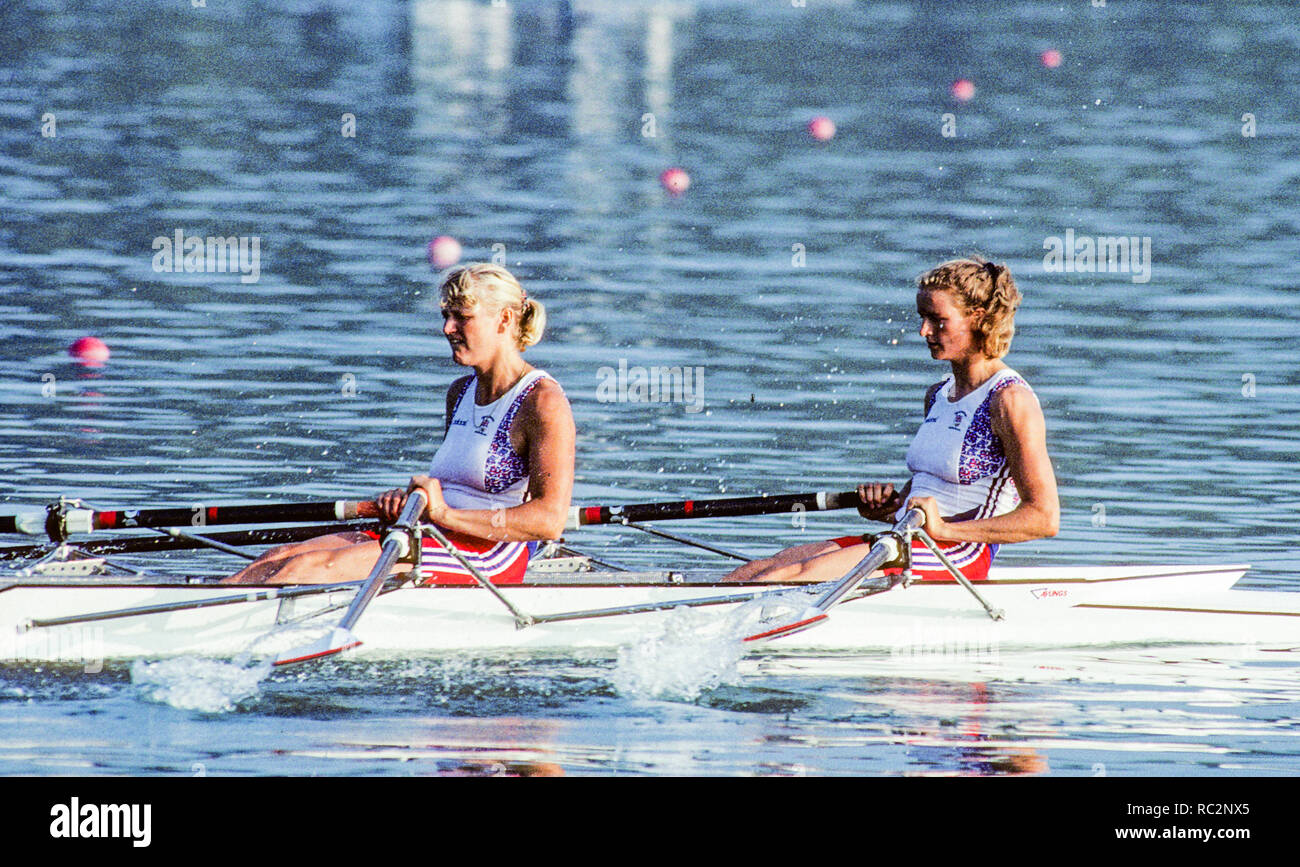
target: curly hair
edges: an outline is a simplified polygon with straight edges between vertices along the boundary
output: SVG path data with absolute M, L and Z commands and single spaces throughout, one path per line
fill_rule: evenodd
M 1009 351 L 1014 332 L 1014 317 L 1022 297 L 1008 268 L 1004 265 L 998 265 L 979 256 L 947 261 L 920 276 L 917 281 L 918 289 L 949 292 L 965 313 L 979 308 L 985 311 L 974 327 L 984 353 L 991 358 L 1002 358 Z

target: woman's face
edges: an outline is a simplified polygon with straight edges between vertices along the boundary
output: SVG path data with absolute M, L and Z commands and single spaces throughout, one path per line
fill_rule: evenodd
M 487 366 L 499 351 L 508 331 L 505 311 L 495 311 L 480 303 L 472 307 L 448 306 L 442 309 L 444 320 L 443 332 L 451 348 L 453 361 L 462 366 Z
M 945 361 L 962 361 L 983 356 L 981 341 L 974 328 L 982 314 L 981 310 L 964 311 L 950 291 L 923 289 L 917 293 L 917 308 L 921 321 L 919 332 L 927 344 L 933 359 Z

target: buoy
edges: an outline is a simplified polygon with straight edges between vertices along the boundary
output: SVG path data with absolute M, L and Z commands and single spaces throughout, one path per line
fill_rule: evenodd
M 682 168 L 673 167 L 665 170 L 660 176 L 660 181 L 665 190 L 674 196 L 681 196 L 690 186 L 690 177 Z
M 86 365 L 97 366 L 104 364 L 109 358 L 111 353 L 108 346 L 99 338 L 92 336 L 85 336 L 74 341 L 68 348 L 69 355 Z
M 818 141 L 826 141 L 830 139 L 835 135 L 836 127 L 833 121 L 829 118 L 825 116 L 819 116 L 812 119 L 808 125 L 808 131 L 811 136 Z
M 462 246 L 455 238 L 443 235 L 435 238 L 428 244 L 428 258 L 432 267 L 439 270 L 453 266 L 460 260 L 462 253 Z

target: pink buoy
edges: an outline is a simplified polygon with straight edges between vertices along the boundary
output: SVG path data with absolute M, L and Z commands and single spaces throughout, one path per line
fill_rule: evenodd
M 965 79 L 960 79 L 951 85 L 951 93 L 954 99 L 964 102 L 968 101 L 973 98 L 975 91 L 975 86 L 972 81 Z
M 80 362 L 89 366 L 98 366 L 104 364 L 109 358 L 111 353 L 108 346 L 99 338 L 91 336 L 87 336 L 78 339 L 68 347 L 68 354 Z
M 1055 68 L 1059 67 L 1062 61 L 1062 56 L 1060 51 L 1053 49 L 1042 51 L 1041 58 L 1042 65 L 1048 68 Z
M 682 168 L 673 167 L 665 170 L 660 176 L 660 181 L 665 190 L 674 196 L 681 196 L 690 186 L 690 177 Z
M 833 121 L 829 118 L 825 116 L 819 116 L 812 119 L 808 125 L 808 131 L 812 138 L 818 141 L 826 141 L 831 139 L 836 133 L 836 127 Z
M 455 238 L 443 235 L 435 238 L 428 244 L 428 259 L 432 267 L 439 270 L 453 266 L 460 260 L 462 253 L 462 246 Z

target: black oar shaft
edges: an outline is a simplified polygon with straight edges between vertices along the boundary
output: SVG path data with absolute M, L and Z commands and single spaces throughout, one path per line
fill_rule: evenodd
M 203 538 L 233 545 L 264 545 L 296 542 L 329 534 L 371 529 L 377 526 L 371 521 L 356 521 L 347 523 L 295 527 L 265 528 L 206 534 Z M 77 549 L 89 554 L 149 553 L 164 551 L 194 549 L 209 546 L 193 538 L 175 537 L 169 534 L 154 536 L 135 535 L 76 542 Z M 25 558 L 44 555 L 51 550 L 52 544 L 35 544 L 0 548 L 0 561 Z
M 349 520 L 380 517 L 373 501 L 333 501 L 204 506 L 117 510 L 95 510 L 76 501 L 62 501 L 41 512 L 30 511 L 11 515 L 0 515 L 0 534 L 46 535 L 53 541 L 65 541 L 70 535 L 105 530 L 140 528 L 159 529 L 175 527 L 200 528 L 217 525 L 296 523 Z
M 580 507 L 574 510 L 576 521 L 571 518 L 570 526 L 580 526 L 638 521 L 671 520 L 712 517 L 730 517 L 788 512 L 820 511 L 851 508 L 861 505 L 861 500 L 855 491 L 838 493 L 826 492 L 701 500 L 694 500 L 615 506 L 600 506 Z
M 188 508 L 169 508 L 111 511 L 97 511 L 93 513 L 93 526 L 95 530 L 134 528 L 161 528 L 182 526 L 201 527 L 217 525 L 308 522 L 353 519 L 360 516 L 359 503 L 346 501 L 313 502 L 214 506 L 196 506 Z

